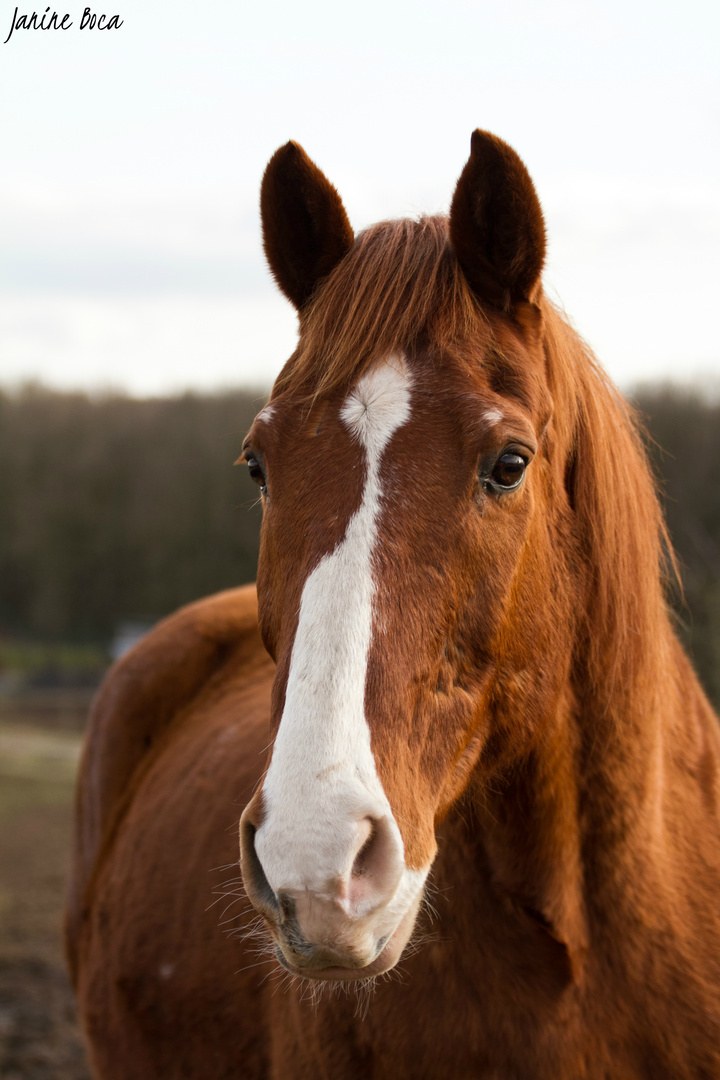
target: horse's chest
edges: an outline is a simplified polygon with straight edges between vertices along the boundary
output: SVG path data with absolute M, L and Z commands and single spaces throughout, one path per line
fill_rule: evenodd
M 574 1080 L 591 1074 L 579 1071 L 566 1037 L 550 1038 L 548 1030 L 542 1031 L 544 1007 L 532 1015 L 507 994 L 504 1001 L 493 1000 L 492 986 L 483 988 L 481 972 L 476 972 L 475 986 L 469 986 L 462 964 L 452 968 L 438 962 L 444 951 L 440 943 L 426 945 L 421 953 L 405 962 L 397 975 L 379 983 L 367 998 L 350 994 L 326 995 L 315 1008 L 292 993 L 275 997 L 270 1005 L 272 1029 L 272 1080 L 303 1080 L 320 1076 L 348 1080 L 438 1080 L 451 1077 L 455 1080 L 546 1080 Z

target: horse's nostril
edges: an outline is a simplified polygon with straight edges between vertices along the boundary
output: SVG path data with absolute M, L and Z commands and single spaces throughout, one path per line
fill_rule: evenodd
M 296 921 L 296 906 L 294 898 L 287 892 L 280 890 L 277 895 L 277 899 L 283 923 Z
M 369 830 L 368 835 L 357 854 L 353 863 L 351 874 L 353 878 L 364 876 L 368 871 L 371 850 L 374 844 L 376 832 L 376 822 L 368 818 Z
M 368 905 L 375 906 L 388 900 L 396 888 L 404 866 L 402 848 L 394 835 L 388 817 L 376 819 L 367 818 L 362 824 L 369 830 L 353 862 L 349 886 L 350 900 L 364 908 Z
M 256 909 L 271 921 L 277 921 L 280 917 L 280 909 L 277 898 L 266 876 L 255 848 L 256 825 L 247 817 L 247 808 L 240 821 L 240 860 L 242 877 L 249 898 Z

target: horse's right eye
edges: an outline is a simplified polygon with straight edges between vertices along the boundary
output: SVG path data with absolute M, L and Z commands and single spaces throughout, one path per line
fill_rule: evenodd
M 259 486 L 262 494 L 267 496 L 267 484 L 264 472 L 257 458 L 253 455 L 246 457 L 246 461 L 251 479 Z
M 528 456 L 513 449 L 508 449 L 497 459 L 490 472 L 481 478 L 482 485 L 486 491 L 499 495 L 515 490 L 520 486 L 523 480 L 528 463 Z
M 499 491 L 508 491 L 517 488 L 522 480 L 527 466 L 527 459 L 522 455 L 513 451 L 505 453 L 498 459 L 491 474 L 490 480 L 495 489 Z

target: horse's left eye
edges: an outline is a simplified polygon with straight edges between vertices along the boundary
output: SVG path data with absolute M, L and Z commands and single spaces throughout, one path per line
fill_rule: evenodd
M 505 492 L 517 488 L 522 482 L 527 464 L 527 459 L 522 455 L 514 451 L 507 451 L 496 462 L 488 480 L 489 485 L 497 492 Z
M 252 480 L 259 485 L 262 494 L 267 496 L 267 484 L 264 472 L 257 458 L 253 456 L 250 456 L 245 458 L 248 466 L 249 474 Z

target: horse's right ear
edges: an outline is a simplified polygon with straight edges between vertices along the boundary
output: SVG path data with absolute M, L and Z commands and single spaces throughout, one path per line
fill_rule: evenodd
M 309 299 L 318 281 L 329 273 L 353 245 L 354 235 L 338 192 L 297 143 L 290 141 L 275 152 L 266 169 L 261 186 L 261 213 L 264 249 L 269 266 L 280 288 L 297 308 L 301 309 Z
M 478 129 L 473 133 L 470 157 L 458 181 L 450 212 L 450 237 L 461 267 L 471 287 L 479 298 L 507 312 L 524 300 L 532 300 L 540 280 L 545 254 L 545 229 L 542 211 L 533 183 L 523 162 L 512 148 L 496 136 Z

